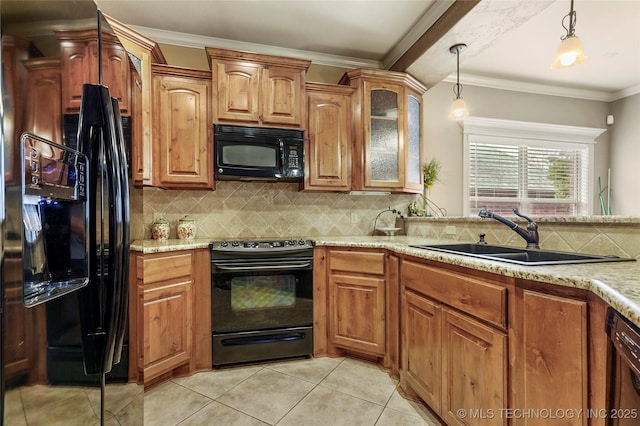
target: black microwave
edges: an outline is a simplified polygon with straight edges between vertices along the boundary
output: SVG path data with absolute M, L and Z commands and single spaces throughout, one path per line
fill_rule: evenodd
M 214 125 L 214 151 L 215 177 L 219 180 L 258 180 L 299 182 L 303 180 L 304 174 L 304 131 L 298 130 L 226 125 Z

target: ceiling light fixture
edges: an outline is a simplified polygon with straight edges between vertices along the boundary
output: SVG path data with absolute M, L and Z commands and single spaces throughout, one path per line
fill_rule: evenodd
M 574 8 L 574 1 L 571 0 L 570 12 L 562 18 L 562 25 L 568 33 L 561 37 L 562 42 L 557 52 L 555 61 L 551 65 L 551 69 L 558 69 L 567 68 L 584 62 L 587 58 L 584 54 L 583 45 L 580 39 L 575 35 L 576 15 Z M 565 21 L 569 17 L 569 28 L 566 28 Z
M 454 54 L 456 54 L 457 64 L 457 71 L 456 75 L 457 79 L 453 90 L 456 96 L 450 110 L 449 117 L 451 119 L 461 119 L 469 115 L 466 105 L 464 101 L 461 96 L 462 87 L 459 81 L 460 74 L 459 67 L 459 53 L 467 47 L 467 44 L 459 43 L 461 44 L 456 44 L 450 47 L 449 51 Z

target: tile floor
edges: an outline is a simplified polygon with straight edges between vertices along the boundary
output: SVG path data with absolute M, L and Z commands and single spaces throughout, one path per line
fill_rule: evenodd
M 350 358 L 317 358 L 277 362 L 255 365 L 224 368 L 183 378 L 176 378 L 146 392 L 144 396 L 144 424 L 157 426 L 192 425 L 256 426 L 260 425 L 297 426 L 308 425 L 329 426 L 349 426 L 368 425 L 385 426 L 442 425 L 424 407 L 401 397 L 397 390 L 397 383 L 374 364 Z
M 8 389 L 5 396 L 5 413 L 4 424 L 8 426 L 75 426 L 100 425 L 100 391 L 98 387 L 34 385 Z M 143 416 L 143 387 L 134 383 L 108 384 L 105 399 L 105 426 L 123 425 L 130 426 L 138 426 L 142 424 Z

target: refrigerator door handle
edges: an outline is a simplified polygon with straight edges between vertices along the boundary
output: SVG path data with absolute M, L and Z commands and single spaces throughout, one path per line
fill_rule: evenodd
M 106 170 L 109 193 L 108 207 L 109 213 L 109 260 L 110 266 L 109 283 L 106 289 L 105 324 L 107 329 L 104 372 L 109 372 L 114 364 L 120 362 L 120 355 L 117 349 L 122 335 L 124 315 L 123 309 L 125 289 L 127 283 L 122 281 L 125 274 L 125 232 L 124 207 L 128 201 L 123 198 L 128 188 L 123 180 L 121 164 L 125 163 L 125 177 L 126 175 L 126 161 L 121 155 L 121 149 L 123 141 L 121 127 L 119 123 L 120 117 L 117 99 L 107 98 L 108 103 L 107 132 L 108 137 L 105 137 L 105 157 L 107 164 Z
M 116 98 L 112 98 L 112 102 L 116 127 L 115 131 L 116 143 L 118 150 L 117 154 L 120 160 L 117 164 L 119 168 L 119 178 L 121 190 L 120 195 L 116 200 L 117 207 L 121 212 L 122 224 L 122 231 L 120 243 L 121 247 L 119 260 L 120 264 L 117 270 L 117 274 L 116 291 L 114 297 L 118 299 L 116 303 L 118 310 L 115 314 L 116 318 L 114 329 L 114 335 L 115 343 L 113 364 L 119 364 L 127 325 L 128 309 L 128 296 L 129 270 L 128 266 L 129 258 L 130 235 L 129 231 L 130 219 L 128 176 L 127 169 L 128 158 L 126 156 L 124 139 L 118 102 Z
M 109 95 L 108 88 L 102 85 L 84 84 L 78 138 L 81 152 L 85 153 L 89 159 L 90 176 L 88 180 L 87 213 L 89 224 L 89 238 L 90 276 L 92 281 L 79 295 L 85 369 L 86 374 L 103 374 L 111 371 L 113 364 L 119 362 L 127 311 L 128 287 L 129 226 L 128 187 L 120 116 L 117 104 Z M 96 220 L 97 210 L 102 211 L 103 206 L 108 211 L 108 265 L 104 265 L 104 232 L 100 233 L 100 245 L 97 240 L 98 236 Z M 99 203 L 96 191 L 99 182 L 106 182 L 106 186 Z M 97 271 L 98 262 L 103 266 L 99 275 Z

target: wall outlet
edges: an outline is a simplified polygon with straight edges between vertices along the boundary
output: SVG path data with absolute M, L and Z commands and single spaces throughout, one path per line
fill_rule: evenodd
M 444 231 L 445 235 L 456 235 L 456 227 L 454 226 L 448 225 L 450 226 L 446 226 Z
M 351 212 L 350 219 L 351 224 L 356 224 L 360 222 L 360 218 L 359 214 L 355 212 Z

